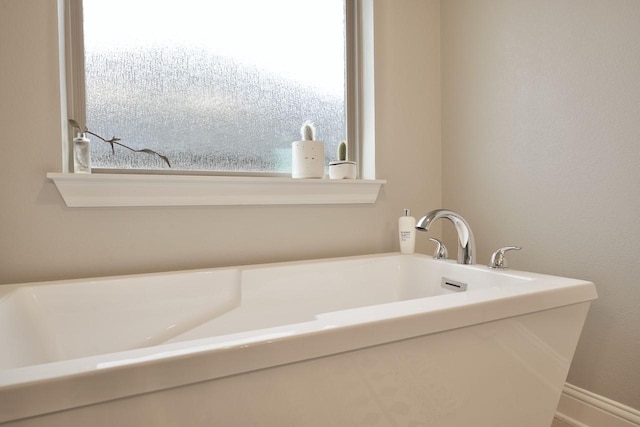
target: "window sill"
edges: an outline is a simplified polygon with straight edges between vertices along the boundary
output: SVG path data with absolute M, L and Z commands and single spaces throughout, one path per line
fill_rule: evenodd
M 67 207 L 109 207 L 142 206 L 270 205 L 375 204 L 379 190 L 386 180 L 353 180 L 299 179 L 272 177 L 203 176 L 181 175 L 96 174 L 48 173 L 47 178 L 54 182 Z

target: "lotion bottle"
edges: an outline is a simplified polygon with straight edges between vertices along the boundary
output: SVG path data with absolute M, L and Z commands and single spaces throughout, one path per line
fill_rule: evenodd
M 415 228 L 416 222 L 415 218 L 410 215 L 410 209 L 404 209 L 404 215 L 399 218 L 398 222 L 399 234 L 400 252 L 403 254 L 413 254 L 415 249 L 415 235 L 416 231 Z

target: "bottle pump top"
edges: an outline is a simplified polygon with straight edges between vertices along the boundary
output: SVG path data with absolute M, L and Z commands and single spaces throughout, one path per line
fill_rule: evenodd
M 410 216 L 410 209 L 405 208 L 404 211 L 404 216 Z

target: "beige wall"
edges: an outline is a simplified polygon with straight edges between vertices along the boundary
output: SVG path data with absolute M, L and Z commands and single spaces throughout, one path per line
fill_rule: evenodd
M 58 73 L 56 4 L 54 0 L 0 0 L 0 133 L 3 163 L 0 182 L 0 283 L 119 274 L 392 251 L 397 249 L 396 222 L 402 208 L 411 207 L 417 215 L 442 205 L 462 212 L 471 222 L 478 242 L 479 262 L 486 262 L 492 250 L 506 244 L 523 244 L 524 250 L 509 257 L 512 267 L 589 279 L 597 284 L 601 298 L 593 305 L 569 378 L 570 383 L 640 409 L 640 268 L 635 255 L 640 252 L 640 227 L 635 219 L 640 209 L 640 84 L 640 25 L 640 4 L 635 0 L 609 2 L 578 0 L 550 1 L 449 0 L 442 2 L 442 105 L 440 101 L 440 6 L 438 1 L 376 0 L 376 132 L 378 177 L 389 180 L 375 206 L 208 207 L 167 208 L 67 209 L 44 174 L 61 170 L 59 77 Z M 419 251 L 432 251 L 432 247 L 419 236 Z M 440 157 L 440 125 L 443 131 L 442 173 Z
M 363 206 L 213 207 L 84 209 L 66 209 L 53 185 L 44 176 L 49 171 L 61 171 L 61 117 L 57 45 L 56 0 L 0 0 L 0 133 L 3 165 L 0 182 L 0 283 L 9 283 L 181 269 L 383 252 L 398 250 L 397 219 L 405 206 L 421 213 L 441 205 L 440 161 L 439 1 L 376 0 L 375 39 L 377 177 L 388 180 L 376 204 Z M 428 246 L 423 238 L 419 246 Z
M 636 0 L 482 0 L 448 0 L 442 2 L 442 81 L 443 203 L 448 207 L 461 211 L 472 224 L 478 244 L 479 262 L 487 262 L 492 251 L 501 245 L 520 244 L 525 249 L 509 256 L 511 267 L 587 279 L 596 283 L 601 298 L 593 304 L 568 379 L 569 383 L 640 409 L 640 234 L 640 2 Z M 444 230 L 450 242 L 450 230 Z

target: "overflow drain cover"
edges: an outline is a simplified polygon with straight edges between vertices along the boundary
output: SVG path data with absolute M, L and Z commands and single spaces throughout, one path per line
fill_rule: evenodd
M 457 281 L 443 277 L 442 278 L 441 283 L 441 287 L 447 289 L 459 292 L 466 291 L 467 287 L 467 285 L 468 284 Z

